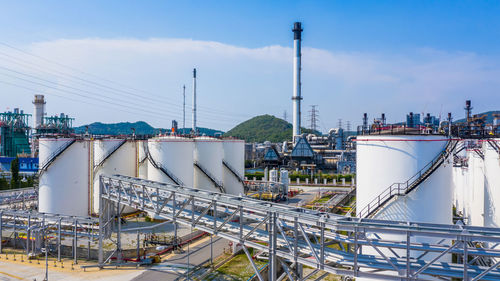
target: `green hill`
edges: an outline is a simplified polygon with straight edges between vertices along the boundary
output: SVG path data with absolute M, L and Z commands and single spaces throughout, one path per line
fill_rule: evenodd
M 151 135 L 156 134 L 160 132 L 160 130 L 163 132 L 170 131 L 170 129 L 155 128 L 143 121 L 139 121 L 134 123 L 126 122 L 114 123 L 108 124 L 97 122 L 91 124 L 78 127 L 74 128 L 76 133 L 85 133 L 87 125 L 88 127 L 89 133 L 93 134 L 102 135 L 128 135 L 132 133 L 132 128 L 134 128 L 137 135 Z M 216 134 L 223 134 L 224 132 L 217 130 L 206 128 L 198 128 L 200 135 L 214 136 Z M 179 129 L 180 133 L 189 133 L 191 129 L 183 129 Z
M 289 123 L 281 119 L 271 115 L 260 115 L 262 116 L 257 116 L 241 123 L 223 135 L 226 136 L 230 136 L 243 139 L 247 142 L 261 142 L 268 141 L 275 142 L 292 141 L 292 124 Z M 311 130 L 302 128 L 302 133 L 312 133 Z M 316 134 L 320 134 L 317 131 Z

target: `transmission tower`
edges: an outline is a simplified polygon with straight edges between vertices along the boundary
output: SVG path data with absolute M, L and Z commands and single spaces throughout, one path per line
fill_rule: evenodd
M 311 105 L 311 110 L 309 110 L 309 114 L 310 128 L 313 132 L 317 131 L 317 122 L 319 121 L 318 116 L 319 112 L 317 108 L 319 106 L 317 105 Z
M 346 126 L 347 131 L 350 131 L 351 129 L 351 122 L 349 121 L 347 121 Z
M 283 114 L 283 120 L 286 121 L 287 121 L 287 111 L 285 110 Z
M 342 129 L 342 119 L 338 119 L 338 128 L 341 129 Z

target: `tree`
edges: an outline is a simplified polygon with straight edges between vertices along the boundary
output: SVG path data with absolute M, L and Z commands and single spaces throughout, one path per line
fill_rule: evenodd
M 0 176 L 0 190 L 10 189 L 9 188 L 9 183 L 6 178 L 2 176 L 1 178 Z
M 18 188 L 20 187 L 19 168 L 19 159 L 17 156 L 11 163 L 11 183 L 10 188 L 13 189 Z

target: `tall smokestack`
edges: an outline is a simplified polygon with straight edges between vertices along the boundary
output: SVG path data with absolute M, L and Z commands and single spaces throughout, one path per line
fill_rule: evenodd
M 301 108 L 300 104 L 302 99 L 301 94 L 301 38 L 301 34 L 303 30 L 300 22 L 295 22 L 293 30 L 294 34 L 294 49 L 293 72 L 293 98 L 292 96 L 293 104 L 293 139 L 294 139 L 301 134 L 300 130 L 301 124 Z
M 34 109 L 33 128 L 34 130 L 41 126 L 43 123 L 43 118 L 45 114 L 45 107 L 46 101 L 45 103 L 44 95 L 36 95 L 35 94 L 33 103 L 34 105 Z
M 195 136 L 197 134 L 196 119 L 196 68 L 194 68 L 193 71 L 193 100 L 192 119 L 192 131 Z

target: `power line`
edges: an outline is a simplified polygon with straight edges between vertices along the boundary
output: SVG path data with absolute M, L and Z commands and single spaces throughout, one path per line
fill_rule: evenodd
M 123 87 L 125 87 L 134 91 L 144 93 L 162 98 L 161 100 L 155 98 L 155 100 L 178 107 L 180 107 L 180 104 L 169 102 L 157 95 L 143 90 L 137 89 L 93 74 L 60 63 L 25 51 L 3 42 L 0 42 L 0 44 L 12 49 L 16 50 L 16 51 L 58 66 L 64 68 L 89 76 Z M 93 81 L 85 79 L 72 75 L 52 70 L 52 71 L 71 78 L 79 80 L 92 85 L 93 86 L 97 86 L 105 88 L 109 90 L 118 91 L 130 95 L 134 97 L 140 97 L 145 98 L 134 93 L 115 88 Z M 206 110 L 204 106 L 199 106 L 199 110 L 208 112 L 217 113 L 220 115 L 226 115 L 232 117 L 235 115 L 249 117 L 249 115 L 238 113 L 231 112 L 227 114 L 222 111 L 207 107 Z M 1 53 L 5 56 L 12 58 L 9 54 Z M 28 61 L 27 63 L 33 65 L 33 63 Z M 148 97 L 148 100 L 153 98 L 152 97 Z M 22 60 L 25 62 L 27 60 Z

